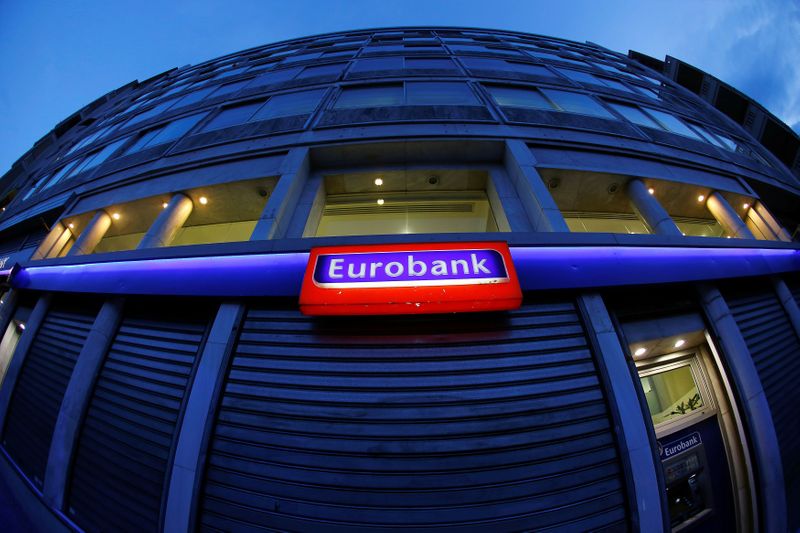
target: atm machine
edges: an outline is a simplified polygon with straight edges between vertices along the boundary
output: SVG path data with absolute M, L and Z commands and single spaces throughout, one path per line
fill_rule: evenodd
M 737 436 L 731 429 L 730 409 L 721 409 L 721 404 L 729 407 L 728 398 L 719 378 L 710 376 L 714 364 L 701 319 L 697 317 L 678 320 L 657 321 L 658 325 L 639 323 L 622 325 L 638 372 L 642 393 L 658 443 L 658 451 L 662 466 L 665 493 L 672 531 L 688 532 L 735 531 L 744 529 L 741 513 L 737 513 L 738 502 L 734 499 L 733 479 L 737 474 L 733 464 L 736 454 L 732 452 Z

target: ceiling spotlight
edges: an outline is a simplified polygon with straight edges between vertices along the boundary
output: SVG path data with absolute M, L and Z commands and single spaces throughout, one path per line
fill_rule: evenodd
M 209 202 L 208 201 L 207 197 L 203 196 L 202 195 L 199 199 L 199 203 L 203 205 L 205 205 Z
M 383 179 L 381 178 L 377 178 L 374 180 L 374 184 L 377 186 L 382 186 L 383 184 Z
M 114 220 L 119 220 L 121 217 L 119 213 L 114 213 L 113 212 L 112 217 Z
M 742 207 L 745 209 L 748 209 L 750 207 L 749 203 L 744 203 Z
M 698 199 L 698 202 L 703 202 L 705 200 L 705 196 L 703 195 L 699 195 L 697 199 Z
M 74 229 L 74 223 L 69 223 L 68 226 L 69 229 Z
M 643 355 L 646 351 L 646 348 L 642 347 L 639 348 L 634 351 L 634 356 L 639 356 Z
M 653 195 L 655 191 L 654 188 L 650 187 L 652 188 L 648 188 L 648 193 L 652 195 Z
M 674 345 L 675 348 L 679 348 L 684 345 L 686 341 L 684 339 L 680 339 L 676 341 Z
M 162 208 L 166 208 L 168 207 L 168 203 L 167 202 L 163 202 L 162 204 Z
M 385 202 L 383 198 L 379 198 L 378 200 L 377 198 L 377 204 L 380 205 L 384 205 Z
M 18 325 L 19 329 L 21 330 L 25 330 L 26 326 L 25 323 L 20 322 Z

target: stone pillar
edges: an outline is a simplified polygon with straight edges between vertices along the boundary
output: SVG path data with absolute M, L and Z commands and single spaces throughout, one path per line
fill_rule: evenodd
M 102 210 L 96 212 L 94 216 L 85 229 L 81 232 L 72 248 L 68 252 L 68 256 L 84 255 L 91 254 L 102 239 L 110 227 L 112 222 L 112 217 L 106 212 Z
M 773 216 L 761 201 L 755 201 L 751 209 L 755 211 L 767 225 L 779 240 L 789 242 L 792 240 L 790 235 Z
M 782 465 L 780 451 L 770 409 L 756 368 L 749 350 L 738 326 L 722 294 L 713 286 L 702 284 L 699 288 L 703 307 L 725 360 L 732 379 L 739 393 L 738 406 L 748 425 L 751 449 L 760 474 L 757 479 L 756 491 L 761 495 L 760 499 L 763 505 L 759 513 L 764 525 L 764 531 L 773 532 L 785 532 L 787 527 L 786 521 L 787 513 Z
M 509 177 L 513 183 L 534 230 L 538 232 L 566 232 L 570 231 L 559 209 L 544 182 L 535 167 L 536 162 L 529 148 L 524 142 L 517 140 L 506 141 L 504 160 L 505 167 Z
M 708 196 L 706 204 L 710 212 L 728 234 L 732 237 L 736 238 L 755 239 L 753 233 L 749 230 L 744 222 L 723 196 L 719 192 L 715 191 Z
M 44 259 L 57 256 L 72 236 L 71 230 L 64 226 L 62 222 L 57 222 L 51 229 L 51 230 L 31 257 L 32 260 Z
M 214 405 L 218 398 L 221 379 L 236 338 L 236 333 L 244 311 L 244 306 L 238 303 L 230 302 L 221 304 L 212 326 L 197 367 L 178 434 L 165 508 L 164 531 L 179 533 L 188 532 L 193 518 L 192 509 L 202 477 L 208 428 L 213 424 Z
M 190 215 L 193 209 L 193 203 L 189 197 L 181 193 L 177 193 L 171 199 L 167 206 L 159 215 L 140 242 L 136 249 L 152 248 L 169 246 L 177 233 L 181 228 Z
M 668 214 L 653 195 L 649 193 L 648 189 L 644 183 L 638 179 L 633 179 L 628 183 L 627 190 L 631 205 L 636 213 L 646 224 L 649 227 L 653 234 L 671 236 L 682 236 L 682 233 Z
M 60 407 L 50 446 L 43 487 L 43 496 L 51 507 L 61 509 L 63 505 L 67 482 L 67 476 L 84 413 L 88 405 L 95 381 L 122 318 L 123 298 L 116 298 L 107 301 L 98 314 L 78 357 Z
M 309 148 L 294 148 L 287 154 L 282 163 L 278 182 L 270 195 L 249 240 L 263 240 L 285 237 L 289 226 L 289 219 L 307 182 L 310 170 Z
M 626 455 L 630 466 L 633 497 L 636 501 L 631 503 L 637 510 L 639 522 L 635 529 L 639 531 L 663 531 L 669 524 L 665 511 L 662 507 L 662 496 L 658 482 L 657 469 L 661 468 L 647 428 L 645 414 L 634 385 L 634 378 L 612 322 L 602 298 L 599 294 L 587 294 L 578 299 L 587 323 L 596 340 L 597 351 L 607 376 L 608 396 L 609 402 L 618 414 L 621 428 L 620 451 Z
M 799 339 L 800 337 L 800 309 L 791 291 L 786 284 L 784 280 L 778 277 L 773 277 L 772 282 L 775 291 Z

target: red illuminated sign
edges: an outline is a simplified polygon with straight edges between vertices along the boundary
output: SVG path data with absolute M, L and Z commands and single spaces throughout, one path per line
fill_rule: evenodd
M 312 249 L 304 278 L 300 296 L 300 310 L 307 315 L 361 315 L 406 314 L 492 311 L 515 309 L 521 305 L 522 294 L 507 244 L 503 242 L 474 242 L 470 243 L 441 243 L 321 247 Z

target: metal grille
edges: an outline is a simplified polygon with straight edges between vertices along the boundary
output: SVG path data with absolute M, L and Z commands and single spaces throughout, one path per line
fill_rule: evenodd
M 69 496 L 69 515 L 82 529 L 92 531 L 157 531 L 160 519 L 164 484 L 171 455 L 179 416 L 188 385 L 208 322 L 200 319 L 186 320 L 187 309 L 172 313 L 152 308 L 148 310 L 126 312 L 100 373 L 84 422 L 73 468 Z
M 584 330 L 572 301 L 532 304 L 509 314 L 311 320 L 292 310 L 251 309 L 247 315 L 227 379 L 210 448 L 199 519 L 203 529 L 225 531 L 254 529 L 350 531 L 396 527 L 493 531 L 568 527 L 578 531 L 628 527 L 621 468 L 607 407 Z
M 38 487 L 42 487 L 52 436 L 64 394 L 79 354 L 87 338 L 99 308 L 99 304 L 87 303 L 83 306 L 56 302 L 47 313 L 30 348 L 16 384 L 9 409 L 3 440 L 4 447 L 20 468 Z
M 737 287 L 728 287 L 723 294 L 740 329 L 754 362 L 769 405 L 780 448 L 789 508 L 791 515 L 800 495 L 800 424 L 797 419 L 800 412 L 796 399 L 791 392 L 800 381 L 800 342 L 784 309 L 772 287 L 766 282 L 748 284 L 739 282 Z

